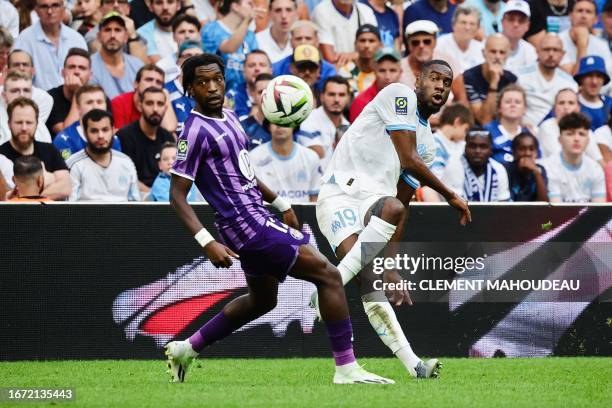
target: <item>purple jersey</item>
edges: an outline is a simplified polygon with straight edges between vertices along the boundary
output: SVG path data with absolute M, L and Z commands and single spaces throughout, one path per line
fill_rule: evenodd
M 248 139 L 239 121 L 234 112 L 224 109 L 224 119 L 210 118 L 195 111 L 191 112 L 177 141 L 177 160 L 173 166 L 171 173 L 190 179 L 194 182 L 208 203 L 214 208 L 216 215 L 216 224 L 222 239 L 231 247 L 239 249 L 252 238 L 271 215 L 263 204 L 262 195 L 257 185 L 257 181 L 248 156 Z

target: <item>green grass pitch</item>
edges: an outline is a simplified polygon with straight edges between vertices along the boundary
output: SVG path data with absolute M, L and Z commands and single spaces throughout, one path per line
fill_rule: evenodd
M 36 404 L 0 402 L 0 406 L 109 407 L 214 407 L 218 406 L 301 407 L 569 407 L 612 407 L 612 358 L 584 358 L 501 359 L 442 359 L 444 365 L 440 380 L 416 380 L 409 378 L 398 361 L 394 359 L 363 358 L 359 360 L 369 370 L 396 380 L 396 385 L 367 385 L 335 386 L 331 384 L 333 365 L 332 359 L 198 359 L 188 373 L 186 382 L 181 384 L 168 384 L 164 361 L 130 360 L 24 362 L 0 362 L 0 387 L 72 387 L 76 389 L 76 402 Z

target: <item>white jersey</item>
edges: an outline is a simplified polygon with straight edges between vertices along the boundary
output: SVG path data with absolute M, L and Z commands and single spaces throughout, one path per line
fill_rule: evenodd
M 558 92 L 565 88 L 569 88 L 577 92 L 578 86 L 572 76 L 559 68 L 556 69 L 553 78 L 548 82 L 542 75 L 537 64 L 517 70 L 518 84 L 525 90 L 527 97 L 527 110 L 524 119 L 525 123 L 538 127 L 540 123 L 553 108 L 555 98 Z
M 255 148 L 249 152 L 251 163 L 258 178 L 272 190 L 292 204 L 303 203 L 308 203 L 310 196 L 318 195 L 321 176 L 319 156 L 312 150 L 296 143 L 289 157 L 282 157 L 273 151 L 271 142 L 267 142 Z
M 445 185 L 459 195 L 463 195 L 463 184 L 464 180 L 463 173 L 464 169 L 461 160 L 465 150 L 465 141 L 461 141 L 455 142 L 450 140 L 439 130 L 433 135 L 436 143 L 436 158 L 432 165 L 431 170 Z
M 0 177 L 4 178 L 9 188 L 14 188 L 13 177 L 13 162 L 4 155 L 0 154 Z
M 595 130 L 593 138 L 596 144 L 607 146 L 612 152 L 612 132 L 611 128 L 607 125 L 602 126 Z
M 72 191 L 69 201 L 100 201 L 113 202 L 140 201 L 140 196 L 136 168 L 129 156 L 115 150 L 111 150 L 112 157 L 108 167 L 103 167 L 90 158 L 85 149 L 70 156 L 66 163 L 69 169 L 72 183 Z
M 546 158 L 550 156 L 558 155 L 561 151 L 561 146 L 559 141 L 560 131 L 556 118 L 549 118 L 542 123 L 538 130 L 537 135 L 539 142 L 542 158 Z M 599 161 L 603 159 L 601 152 L 597 145 L 593 132 L 589 129 L 589 142 L 585 151 L 585 154 L 594 160 Z
M 440 49 L 447 53 L 456 57 L 455 59 L 461 63 L 461 72 L 455 74 L 458 74 L 477 65 L 484 63 L 484 57 L 482 52 L 484 47 L 482 42 L 475 40 L 471 40 L 467 50 L 463 51 L 457 44 L 451 32 L 440 36 L 437 40 L 436 45 L 436 50 Z
M 321 167 L 324 172 L 333 154 L 337 128 L 327 115 L 322 105 L 314 110 L 300 126 L 301 131 L 298 137 L 298 143 L 308 147 L 318 145 L 323 147 L 324 152 L 324 156 L 321 161 Z M 348 120 L 342 115 L 342 125 L 349 125 Z
M 280 48 L 280 47 L 273 38 L 270 32 L 270 26 L 264 30 L 259 32 L 255 35 L 256 37 L 257 43 L 261 50 L 265 51 L 269 58 L 272 63 L 273 64 L 293 54 L 293 49 L 291 45 L 290 39 L 288 38 L 284 48 Z
M 417 109 L 417 98 L 415 92 L 404 84 L 395 83 L 387 86 L 366 106 L 341 139 L 324 174 L 323 181 L 337 183 L 344 193 L 354 197 L 364 199 L 374 195 L 397 196 L 397 185 L 401 171 L 400 161 L 394 145 L 388 132 L 394 130 L 408 130 L 416 132 L 417 152 L 427 166 L 431 166 L 435 158 L 436 148 L 429 122 L 419 116 Z
M 603 170 L 599 164 L 585 155 L 583 155 L 581 164 L 575 167 L 565 162 L 561 153 L 559 153 L 541 161 L 546 170 L 548 178 L 548 194 L 550 199 L 559 199 L 563 202 L 589 202 L 595 198 L 604 198 L 606 194 L 605 176 Z
M 518 43 L 517 49 L 509 54 L 504 67 L 506 70 L 510 71 L 517 76 L 519 70 L 525 67 L 530 66 L 537 60 L 537 53 L 535 47 L 525 40 L 521 39 Z

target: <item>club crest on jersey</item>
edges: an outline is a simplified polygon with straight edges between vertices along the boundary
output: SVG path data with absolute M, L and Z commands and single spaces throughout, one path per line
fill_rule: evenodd
M 188 140 L 183 139 L 178 141 L 177 148 L 177 160 L 182 161 L 186 159 L 187 158 L 188 146 Z
M 401 115 L 407 115 L 408 111 L 408 98 L 406 97 L 395 97 L 395 108 L 396 114 Z
M 303 239 L 304 237 L 303 233 L 293 228 L 289 228 L 290 235 L 294 238 L 294 239 L 299 240 Z

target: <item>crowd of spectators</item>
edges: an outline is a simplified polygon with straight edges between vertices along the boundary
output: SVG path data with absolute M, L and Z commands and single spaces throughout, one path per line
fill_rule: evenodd
M 424 63 L 436 58 L 446 60 L 453 69 L 452 93 L 444 109 L 429 120 L 438 146 L 432 172 L 467 201 L 530 201 L 595 202 L 612 201 L 612 0 L 101 0 L 0 0 L 0 201 L 169 201 L 170 169 L 177 156 L 176 138 L 195 103 L 184 91 L 180 66 L 187 58 L 206 52 L 219 54 L 225 64 L 226 108 L 235 110 L 250 141 L 251 162 L 259 178 L 292 203 L 316 201 L 323 172 L 344 132 L 373 98 L 387 85 L 399 82 L 413 88 Z M 267 122 L 261 110 L 261 93 L 276 75 L 298 75 L 313 89 L 316 106 L 298 129 L 283 128 Z M 441 201 L 440 195 L 425 186 L 416 192 L 418 201 Z M 189 194 L 189 201 L 204 201 L 195 187 Z

